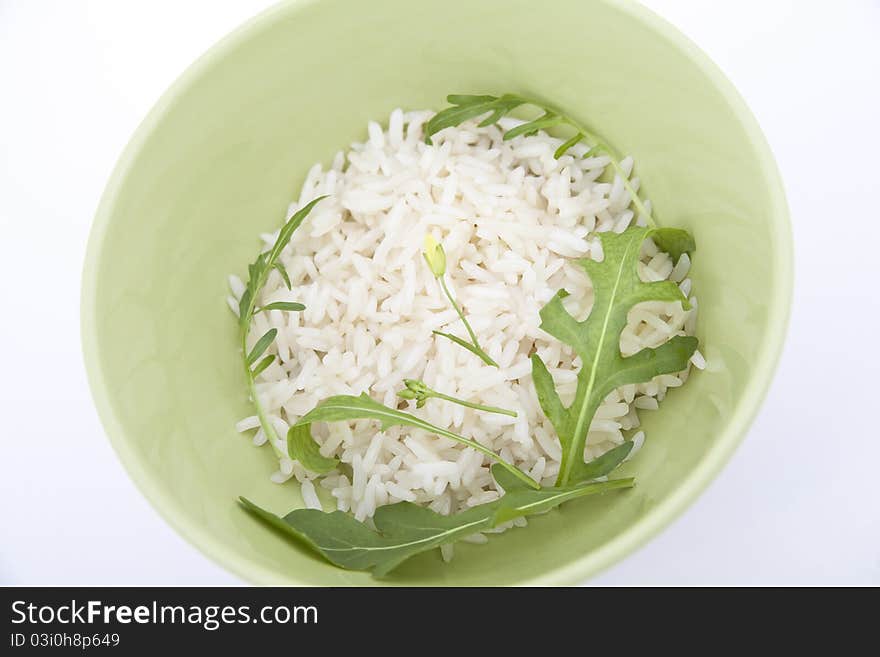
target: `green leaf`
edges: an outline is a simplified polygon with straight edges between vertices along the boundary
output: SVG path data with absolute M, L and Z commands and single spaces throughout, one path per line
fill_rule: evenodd
M 401 411 L 387 407 L 373 400 L 365 392 L 358 397 L 346 395 L 334 396 L 324 400 L 300 419 L 295 426 L 305 425 L 321 421 L 328 422 L 364 419 L 371 419 L 379 421 L 383 430 L 393 426 L 409 426 L 421 429 L 434 434 L 443 436 L 468 446 L 490 457 L 530 487 L 538 487 L 533 480 L 514 466 L 508 463 L 486 447 L 477 442 L 431 424 L 417 417 Z
M 280 231 L 275 243 L 269 254 L 267 262 L 268 266 L 273 266 L 280 254 L 290 241 L 294 232 L 302 223 L 317 203 L 328 197 L 324 195 L 315 198 L 294 214 L 284 225 Z
M 563 426 L 567 419 L 567 411 L 560 399 L 551 376 L 544 363 L 537 354 L 531 354 L 532 376 L 539 403 L 545 415 L 554 427 Z
M 515 138 L 521 135 L 532 135 L 536 133 L 540 130 L 556 126 L 563 122 L 564 118 L 552 112 L 546 112 L 544 115 L 530 122 L 525 123 L 508 130 L 503 136 L 503 140 L 507 141 Z
M 277 329 L 273 328 L 265 333 L 256 343 L 252 349 L 248 354 L 246 360 L 248 366 L 253 365 L 257 360 L 267 349 L 277 335 Z
M 239 316 L 242 326 L 249 326 L 251 307 L 251 299 L 253 295 L 253 291 L 248 286 L 243 293 L 239 301 Z M 242 316 L 246 316 L 248 320 L 241 320 Z
M 455 343 L 469 351 L 481 359 L 488 365 L 498 367 L 498 364 L 484 351 L 480 348 L 466 341 L 459 337 L 452 334 L 435 330 L 431 332 L 438 336 L 443 337 Z
M 327 196 L 321 196 L 314 199 L 297 212 L 283 225 L 275 242 L 269 251 L 260 253 L 254 262 L 248 266 L 248 279 L 245 290 L 239 303 L 239 310 L 240 324 L 244 330 L 248 327 L 253 313 L 254 305 L 270 271 L 274 268 L 278 270 L 289 290 L 290 281 L 286 271 L 278 259 L 281 253 L 290 241 L 294 232 L 302 223 L 317 203 Z
M 264 358 L 253 371 L 250 366 L 261 356 L 277 333 L 274 329 L 262 337 L 250 352 L 246 349 L 256 302 L 272 268 L 278 270 L 289 289 L 290 281 L 285 268 L 278 260 L 280 253 L 289 242 L 294 231 L 300 226 L 315 204 L 325 197 L 319 197 L 294 214 L 283 226 L 272 248 L 267 252 L 261 252 L 248 268 L 249 277 L 239 303 L 239 328 L 240 350 L 242 355 L 249 395 L 252 400 L 262 429 L 275 453 L 280 457 L 282 453 L 278 447 L 279 437 L 266 411 L 262 406 L 255 389 L 255 378 L 274 361 Z
M 306 308 L 303 304 L 295 302 L 273 302 L 260 308 L 259 312 L 272 310 L 293 311 L 301 311 Z
M 310 547 L 314 550 L 320 552 L 320 548 L 317 544 L 312 542 L 307 536 L 294 532 L 284 519 L 256 505 L 246 498 L 240 495 L 239 502 L 245 510 L 275 529 L 284 534 L 295 538 L 296 540 L 305 542 Z M 338 511 L 334 513 L 343 513 Z
M 269 355 L 264 358 L 256 365 L 251 372 L 252 377 L 255 378 L 260 374 L 273 363 L 275 359 L 275 355 Z
M 503 490 L 505 495 L 512 492 L 525 488 L 522 481 L 518 478 L 511 475 L 508 471 L 493 464 L 490 470 L 494 480 Z M 530 487 L 526 487 L 530 490 L 534 490 Z
M 470 508 L 455 515 L 445 516 L 407 501 L 380 507 L 374 516 L 375 531 L 340 510 L 328 513 L 310 509 L 297 509 L 281 518 L 259 507 L 243 497 L 239 501 L 245 509 L 271 526 L 304 543 L 336 566 L 353 570 L 371 570 L 375 576 L 382 577 L 413 556 L 521 516 L 548 510 L 568 500 L 630 487 L 634 484 L 633 479 L 622 479 L 562 489 L 553 488 L 535 489 L 508 483 L 510 489 L 499 500 Z M 497 464 L 493 469 L 493 475 L 500 469 Z
M 578 132 L 562 144 L 554 153 L 554 159 L 558 159 L 564 155 L 568 150 L 584 139 L 584 135 L 582 133 Z
M 633 478 L 611 480 L 606 482 L 596 482 L 567 487 L 561 487 L 543 488 L 536 490 L 521 488 L 508 489 L 503 497 L 497 503 L 498 507 L 495 511 L 493 518 L 493 526 L 524 516 L 548 511 L 566 501 L 582 497 L 624 488 L 631 488 L 635 482 Z
M 499 119 L 503 117 L 506 113 L 504 109 L 497 109 L 490 114 L 480 122 L 478 123 L 478 127 L 485 127 L 496 124 Z
M 429 144 L 433 144 L 431 137 L 437 132 L 447 127 L 458 125 L 465 121 L 485 114 L 493 110 L 492 103 L 478 103 L 469 105 L 455 107 L 445 111 L 445 113 L 438 113 L 427 122 L 425 126 L 425 142 Z
M 497 100 L 496 96 L 486 95 L 473 95 L 449 94 L 446 99 L 449 104 L 467 106 L 482 103 L 491 102 Z
M 586 464 L 582 474 L 584 480 L 592 480 L 607 475 L 618 467 L 627 457 L 631 452 L 634 446 L 633 441 L 628 440 L 614 447 L 595 459 Z
M 255 261 L 248 266 L 249 281 L 256 281 L 262 274 L 265 270 L 265 265 L 268 254 L 267 252 L 261 252 L 257 257 Z
M 546 367 L 537 355 L 532 357 L 533 378 L 542 408 L 556 430 L 563 451 L 557 485 L 564 486 L 597 476 L 584 462 L 583 455 L 586 436 L 596 411 L 604 398 L 621 385 L 646 382 L 658 375 L 683 371 L 697 346 L 697 338 L 677 336 L 655 349 L 645 349 L 629 357 L 622 357 L 619 348 L 619 336 L 626 324 L 628 311 L 637 303 L 650 300 L 679 301 L 687 309 L 689 304 L 677 285 L 669 281 L 645 283 L 640 280 L 637 267 L 642 243 L 647 238 L 658 234 L 680 249 L 689 244 L 678 230 L 632 227 L 621 233 L 600 233 L 604 255 L 602 263 L 585 258 L 577 261 L 591 278 L 595 297 L 593 308 L 586 320 L 578 321 L 566 311 L 558 294 L 540 310 L 541 329 L 573 348 L 582 360 L 574 402 L 567 409 L 562 405 Z
M 676 228 L 657 228 L 652 232 L 651 237 L 660 250 L 669 254 L 675 264 L 683 253 L 692 253 L 696 248 L 694 239 L 687 230 Z
M 290 290 L 292 286 L 288 273 L 285 266 L 279 261 L 273 262 L 273 267 L 278 271 L 284 282 L 287 289 Z
M 586 482 L 608 475 L 620 465 L 632 451 L 634 443 L 630 440 L 613 448 L 602 455 L 586 464 L 584 480 Z M 496 483 L 503 488 L 506 493 L 522 488 L 523 484 L 519 479 L 514 477 L 504 469 L 493 466 L 492 473 Z
M 309 425 L 295 425 L 288 430 L 287 441 L 288 455 L 299 462 L 306 470 L 318 474 L 325 474 L 335 469 L 339 463 L 338 459 L 325 457 L 320 452 L 319 446 L 312 437 Z
M 489 125 L 527 101 L 517 96 L 510 94 L 506 94 L 500 97 L 485 95 L 480 96 L 458 95 L 448 95 L 447 100 L 454 106 L 443 110 L 434 115 L 425 125 L 425 143 L 432 144 L 431 138 L 434 134 L 447 127 L 456 126 L 470 119 L 478 117 L 491 112 L 491 116 L 479 125 Z

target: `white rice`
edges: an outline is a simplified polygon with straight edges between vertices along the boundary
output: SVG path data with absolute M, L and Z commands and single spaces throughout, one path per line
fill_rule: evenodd
M 250 344 L 271 327 L 279 329 L 273 350 L 281 359 L 261 373 L 256 391 L 281 436 L 301 416 L 329 395 L 370 393 L 377 401 L 396 408 L 403 378 L 415 378 L 448 395 L 518 411 L 517 419 L 430 399 L 421 410 L 411 401 L 399 406 L 434 424 L 479 441 L 547 486 L 554 483 L 562 449 L 552 426 L 541 412 L 531 379 L 530 351 L 537 350 L 553 375 L 565 403 L 573 399 L 579 362 L 570 349 L 539 330 L 539 309 L 562 287 L 570 293 L 564 304 L 578 318 L 586 317 L 593 298 L 589 279 L 571 258 L 603 258 L 596 231 L 623 231 L 635 220 L 622 180 L 598 182 L 609 160 L 606 156 L 591 157 L 582 144 L 558 160 L 552 156 L 561 141 L 544 133 L 503 142 L 502 131 L 520 122 L 504 118 L 500 127 L 476 128 L 474 121 L 436 134 L 433 147 L 424 144 L 422 126 L 433 113 L 393 111 L 386 131 L 371 121 L 367 141 L 336 155 L 329 169 L 313 166 L 289 214 L 320 194 L 330 196 L 318 204 L 281 256 L 294 287 L 288 291 L 277 272 L 271 273 L 260 302 L 300 301 L 306 311 L 259 313 L 253 320 Z M 451 440 L 408 428 L 381 430 L 373 421 L 313 425 L 313 433 L 325 456 L 337 456 L 346 467 L 320 481 L 340 510 L 352 511 L 359 520 L 371 517 L 378 506 L 403 500 L 420 503 L 445 514 L 499 498 L 489 470 L 490 459 Z M 695 308 L 685 312 L 678 303 L 647 302 L 634 307 L 619 342 L 624 356 L 694 331 L 697 310 L 685 255 L 675 264 L 649 240 L 643 247 L 639 273 L 645 281 L 669 279 L 678 283 Z M 585 459 L 592 459 L 625 440 L 625 433 L 639 426 L 638 409 L 654 410 L 670 388 L 685 382 L 687 371 L 613 391 L 599 408 L 586 439 Z M 485 349 L 500 365 L 496 370 L 455 344 L 431 335 L 434 328 L 465 336 L 466 332 L 421 257 L 423 238 L 429 232 L 443 244 L 447 254 L 447 281 Z M 281 457 L 272 481 L 299 480 L 306 507 L 321 508 L 310 474 L 296 461 Z M 233 311 L 244 286 L 237 276 L 229 279 Z M 238 431 L 257 429 L 258 421 L 252 416 L 237 424 Z M 701 369 L 706 362 L 697 351 L 690 362 Z M 267 250 L 277 234 L 262 236 Z M 621 165 L 629 173 L 634 163 L 627 157 Z M 266 442 L 259 429 L 253 443 Z M 644 433 L 634 435 L 640 448 Z

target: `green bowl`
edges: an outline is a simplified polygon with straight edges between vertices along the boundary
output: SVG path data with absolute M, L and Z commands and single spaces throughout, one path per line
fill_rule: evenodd
M 245 396 L 233 319 L 225 303 L 227 273 L 242 273 L 258 248 L 257 233 L 278 227 L 309 166 L 364 136 L 367 120 L 385 118 L 392 108 L 443 107 L 446 94 L 519 92 L 544 97 L 598 130 L 621 152 L 632 154 L 659 223 L 691 229 L 698 244 L 692 276 L 700 299 L 699 337 L 710 367 L 670 394 L 659 412 L 642 414 L 648 438 L 644 449 L 624 469 L 638 477 L 634 491 L 571 503 L 481 546 L 461 544 L 451 565 L 442 563 L 436 551 L 414 558 L 382 583 L 420 585 L 568 584 L 578 582 L 633 550 L 679 514 L 713 478 L 745 434 L 771 380 L 785 334 L 792 286 L 792 236 L 779 174 L 759 126 L 734 88 L 704 54 L 672 27 L 639 5 L 611 1 L 555 0 L 538 6 L 533 0 L 445 0 L 442 4 L 392 0 L 365 2 L 324 0 L 282 3 L 247 23 L 193 64 L 155 106 L 131 140 L 108 183 L 92 229 L 84 271 L 82 317 L 84 351 L 92 390 L 106 430 L 125 467 L 148 499 L 179 532 L 212 558 L 251 582 L 314 585 L 373 585 L 370 574 L 339 570 L 263 526 L 235 505 L 239 494 L 283 513 L 301 505 L 297 486 L 269 483 L 275 457 L 235 432 L 233 423 L 252 412 Z

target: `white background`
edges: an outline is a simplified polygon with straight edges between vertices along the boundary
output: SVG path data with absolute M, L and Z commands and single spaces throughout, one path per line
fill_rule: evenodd
M 653 0 L 645 3 L 683 30 L 719 64 L 745 97 L 765 131 L 783 172 L 791 208 L 796 244 L 796 286 L 790 333 L 776 379 L 753 429 L 726 469 L 690 509 L 646 547 L 592 580 L 593 584 L 688 584 L 823 583 L 880 584 L 880 439 L 873 416 L 878 407 L 878 251 L 880 218 L 877 211 L 880 96 L 880 2 L 867 0 L 838 2 Z M 231 584 L 239 581 L 176 535 L 133 487 L 109 446 L 92 405 L 82 365 L 78 323 L 80 275 L 91 218 L 111 167 L 137 124 L 168 84 L 197 56 L 242 21 L 270 4 L 265 0 L 64 1 L 0 0 L 0 345 L 0 438 L 0 584 Z

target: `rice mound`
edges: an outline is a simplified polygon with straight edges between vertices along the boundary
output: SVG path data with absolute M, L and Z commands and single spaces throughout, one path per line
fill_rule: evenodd
M 593 301 L 590 280 L 572 258 L 603 259 L 597 232 L 625 230 L 635 219 L 622 181 L 599 182 L 609 158 L 590 156 L 581 144 L 556 161 L 552 155 L 562 141 L 544 133 L 502 141 L 502 133 L 521 122 L 502 118 L 500 125 L 478 128 L 474 121 L 439 132 L 430 147 L 424 143 L 422 127 L 433 111 L 402 112 L 391 112 L 387 131 L 371 121 L 366 141 L 336 155 L 329 170 L 314 164 L 287 216 L 318 195 L 330 195 L 316 206 L 281 256 L 293 286 L 289 291 L 277 272 L 271 272 L 260 302 L 299 301 L 307 306 L 303 312 L 272 311 L 255 315 L 248 344 L 273 327 L 279 330 L 272 350 L 280 357 L 258 379 L 257 392 L 282 438 L 296 420 L 330 395 L 369 393 L 374 399 L 480 442 L 545 485 L 553 485 L 562 453 L 555 431 L 540 409 L 531 378 L 530 354 L 536 351 L 547 365 L 566 404 L 573 400 L 580 361 L 569 348 L 540 330 L 539 310 L 562 287 L 570 293 L 563 303 L 578 319 L 586 316 Z M 313 434 L 325 456 L 336 456 L 347 465 L 319 480 L 341 511 L 352 511 L 360 521 L 371 517 L 378 506 L 403 500 L 419 503 L 445 514 L 496 499 L 501 494 L 489 472 L 490 458 L 454 441 L 411 428 L 381 429 L 375 421 L 314 424 Z M 624 356 L 662 344 L 674 335 L 694 334 L 697 302 L 692 295 L 687 254 L 676 265 L 647 239 L 641 254 L 640 275 L 645 281 L 672 280 L 689 296 L 693 309 L 685 312 L 679 303 L 646 302 L 634 307 L 619 342 Z M 592 459 L 625 440 L 623 432 L 639 427 L 638 411 L 656 409 L 669 388 L 681 386 L 688 370 L 675 375 L 662 375 L 645 384 L 624 386 L 608 396 L 597 411 L 586 440 L 585 459 Z M 454 343 L 431 334 L 436 329 L 467 337 L 463 326 L 420 255 L 428 232 L 444 245 L 447 255 L 447 282 L 487 353 L 501 366 L 497 370 Z M 404 378 L 422 379 L 429 387 L 451 396 L 517 411 L 519 418 L 477 411 L 432 398 L 421 410 L 397 397 Z M 307 507 L 321 508 L 311 474 L 295 461 L 283 457 L 271 479 L 279 484 L 295 476 Z M 229 303 L 235 313 L 244 285 L 233 275 Z M 255 416 L 236 425 L 241 432 L 260 427 Z M 267 436 L 258 428 L 253 444 L 265 444 Z M 261 236 L 268 250 L 278 233 Z M 702 368 L 704 358 L 696 351 L 691 363 Z M 626 158 L 621 166 L 629 176 L 633 160 Z M 633 438 L 639 447 L 645 436 L 639 431 Z

